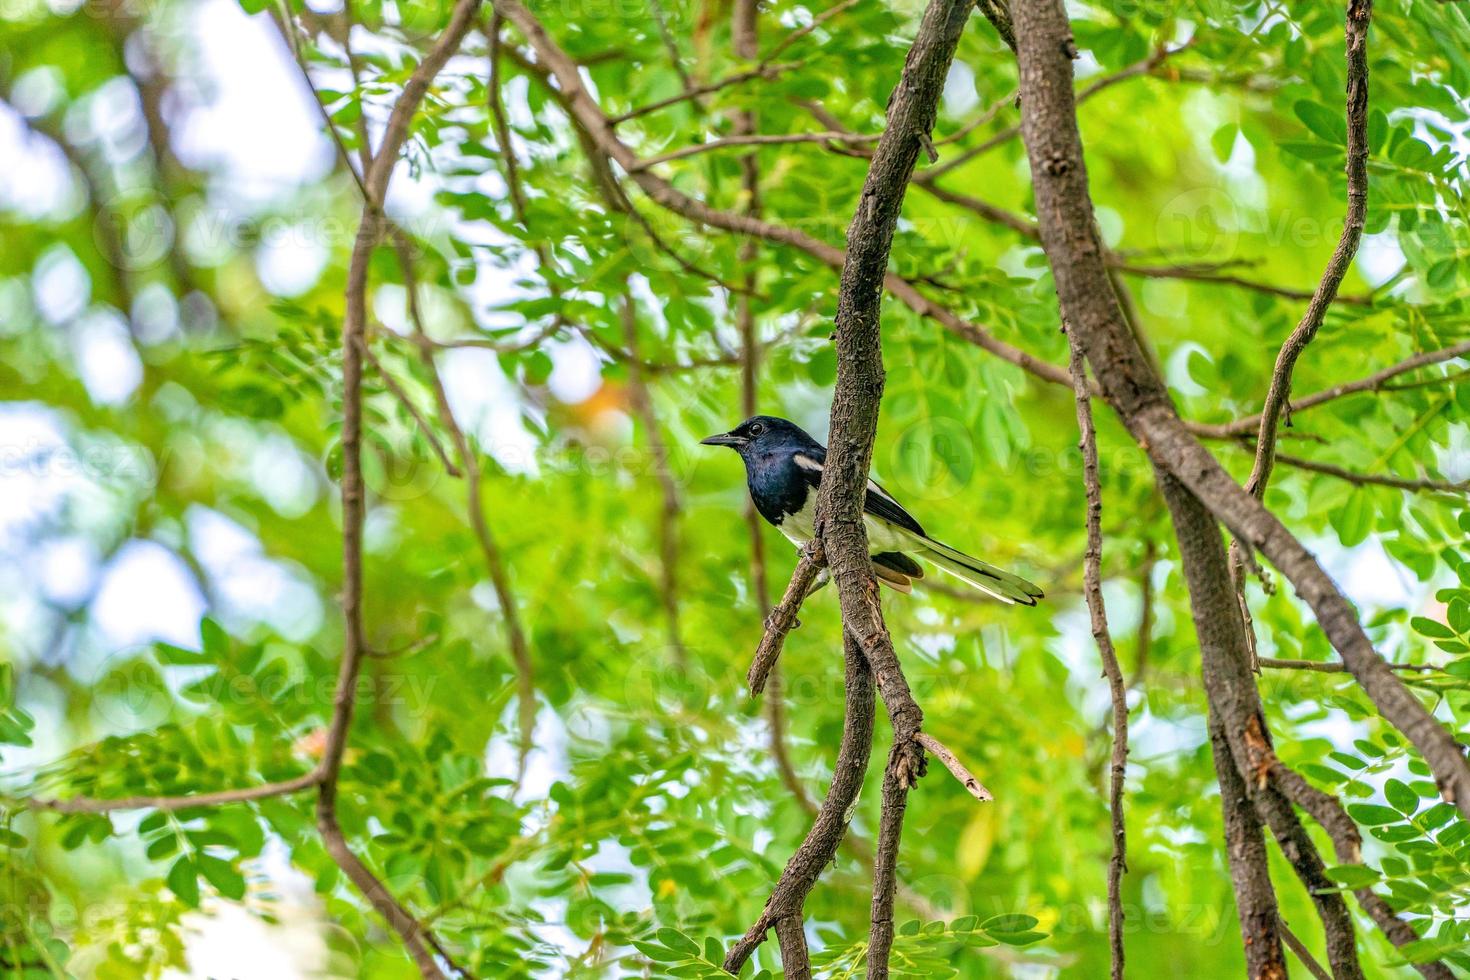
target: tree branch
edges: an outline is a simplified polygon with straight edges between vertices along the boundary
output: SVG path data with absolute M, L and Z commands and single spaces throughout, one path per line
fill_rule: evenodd
M 1367 132 L 1369 72 L 1367 54 L 1367 38 L 1373 0 L 1347 0 L 1345 38 L 1347 88 L 1346 111 L 1347 149 L 1347 207 L 1343 231 L 1303 317 L 1279 351 L 1260 418 L 1255 460 L 1245 488 L 1258 499 L 1263 499 L 1274 461 L 1278 422 L 1289 401 L 1293 370 L 1303 351 L 1315 337 L 1356 254 L 1365 227 L 1368 192 L 1367 161 L 1368 151 Z
M 1123 936 L 1124 918 L 1121 892 L 1122 876 L 1127 871 L 1126 840 L 1123 804 L 1128 746 L 1128 721 L 1127 688 L 1108 626 L 1101 585 L 1102 533 L 1101 522 L 1102 506 L 1097 444 L 1090 403 L 1084 356 L 1077 341 L 1069 335 L 1070 369 L 1072 374 L 1086 497 L 1086 527 L 1087 545 L 1084 567 L 1084 591 L 1090 616 L 1091 628 L 1111 695 L 1113 736 L 1110 762 L 1109 807 L 1111 816 L 1112 850 L 1108 873 L 1109 934 L 1111 954 L 1111 978 L 1123 980 L 1125 955 Z
M 1337 466 L 1287 454 L 1275 453 L 1276 461 L 1295 468 L 1335 477 L 1356 485 L 1374 485 L 1415 492 L 1434 492 L 1454 494 L 1470 494 L 1470 480 L 1454 482 L 1427 478 L 1410 479 L 1378 474 L 1367 474 Z
M 956 756 L 949 748 L 933 736 L 925 732 L 920 732 L 914 737 L 924 748 L 938 758 L 941 762 L 961 784 L 971 796 L 982 802 L 993 801 L 993 795 Z
M 336 818 L 337 784 L 355 705 L 357 680 L 365 650 L 362 619 L 363 584 L 362 540 L 365 506 L 361 460 L 363 351 L 365 347 L 368 264 L 380 233 L 382 203 L 413 117 L 432 82 L 468 33 L 480 0 L 458 0 L 447 27 L 411 75 L 391 110 L 378 151 L 363 177 L 364 206 L 348 269 L 342 344 L 344 418 L 341 439 L 343 462 L 341 485 L 343 536 L 343 587 L 344 647 L 333 708 L 320 766 L 321 779 L 317 804 L 317 825 L 327 850 L 339 866 L 398 934 L 423 976 L 434 978 L 443 976 L 430 948 L 437 944 L 351 850 Z
M 680 633 L 678 563 L 679 555 L 679 534 L 678 523 L 681 507 L 678 490 L 669 465 L 669 453 L 659 429 L 651 392 L 644 377 L 638 357 L 639 348 L 635 300 L 630 291 L 624 294 L 620 311 L 625 344 L 632 357 L 627 361 L 630 402 L 644 429 L 661 495 L 659 534 L 661 575 L 660 598 L 664 610 L 668 636 L 676 666 L 687 670 L 688 658 Z
M 845 698 L 843 732 L 829 789 L 806 836 L 784 868 L 760 916 L 743 937 L 729 948 L 723 966 L 730 973 L 737 974 L 778 921 L 801 916 L 805 899 L 832 858 L 846 830 L 850 814 L 860 792 L 871 753 L 876 702 L 870 669 L 855 638 L 844 632 Z
M 640 158 L 613 133 L 609 120 L 583 83 L 576 63 L 556 44 L 536 17 L 518 0 L 495 0 L 496 9 L 518 28 L 555 79 L 568 111 L 603 153 L 619 164 L 654 203 L 693 222 L 797 249 L 833 268 L 842 269 L 847 259 L 846 253 L 797 230 L 747 215 L 718 210 L 681 192 L 667 181 L 637 167 Z M 919 315 L 933 319 L 948 330 L 1045 381 L 1060 385 L 1070 384 L 1066 371 L 994 336 L 984 328 L 925 298 L 913 282 L 895 274 L 887 274 L 882 281 L 890 293 Z
M 387 389 L 409 414 L 435 453 L 450 476 L 459 478 L 463 475 L 451 458 L 427 419 L 422 413 L 409 395 L 372 352 L 365 339 L 362 343 L 362 354 L 366 361 L 372 366 Z
M 838 371 L 831 413 L 829 448 L 816 506 L 816 538 L 837 582 L 848 657 L 865 658 L 886 705 L 895 736 L 885 772 L 879 840 L 875 857 L 868 960 L 868 978 L 886 978 L 893 932 L 892 911 L 898 848 L 907 793 L 924 771 L 924 749 L 917 740 L 923 716 L 909 689 L 884 622 L 868 551 L 862 508 L 883 385 L 880 326 L 882 290 L 899 212 L 922 145 L 929 140 L 948 69 L 971 10 L 972 0 L 930 0 L 888 109 L 888 122 L 873 157 L 857 210 L 848 232 L 835 322 Z M 799 850 L 787 867 L 761 919 L 725 959 L 725 969 L 737 973 L 773 921 L 800 912 L 810 881 L 794 904 L 771 909 L 803 855 Z M 807 587 L 798 579 L 814 577 L 813 562 L 804 557 L 787 589 L 789 620 Z
M 1023 119 L 1045 247 L 1051 262 L 1064 315 L 1075 330 L 1113 407 L 1158 469 L 1173 475 L 1236 535 L 1267 557 L 1313 609 L 1319 624 L 1381 714 L 1413 743 L 1433 772 L 1444 798 L 1470 818 L 1470 768 L 1458 743 L 1408 691 L 1373 648 L 1352 607 L 1314 557 L 1256 498 L 1244 491 L 1190 433 L 1176 413 L 1161 382 L 1152 373 L 1112 301 L 1100 244 L 1096 237 L 1070 84 L 1069 37 L 1065 16 L 1056 0 L 1040 0 L 1020 6 L 1038 35 L 1028 40 L 1021 30 Z
M 1361 379 L 1336 385 L 1289 402 L 1281 411 L 1288 418 L 1313 407 L 1356 393 L 1394 390 L 1387 382 L 1420 368 L 1459 358 L 1470 357 L 1470 341 L 1464 341 L 1441 349 L 1419 353 Z M 1195 423 L 1196 434 L 1210 438 L 1233 438 L 1257 432 L 1263 421 L 1261 412 L 1224 423 L 1209 425 Z M 1453 380 L 1453 376 L 1425 379 L 1425 383 L 1448 383 Z
M 1259 666 L 1277 669 L 1284 669 L 1323 673 L 1346 673 L 1346 667 L 1341 662 L 1326 662 L 1291 659 L 1263 658 L 1258 659 Z M 1390 663 L 1386 665 L 1392 670 L 1411 672 L 1434 672 L 1442 669 L 1433 665 L 1417 664 Z
M 827 566 L 819 539 L 803 547 L 801 556 L 781 601 L 766 618 L 762 637 L 747 674 L 747 686 L 752 698 L 760 695 L 779 658 L 786 637 L 798 624 L 797 616 L 804 600 L 811 591 L 819 572 Z
M 801 66 L 801 61 L 781 64 L 763 63 L 752 69 L 740 72 L 715 81 L 695 86 L 676 95 L 608 117 L 610 125 L 617 126 L 632 120 L 690 100 L 756 79 L 771 80 L 786 72 Z
M 732 146 L 754 146 L 808 143 L 863 143 L 876 141 L 880 136 L 837 132 L 816 133 L 762 134 L 740 134 L 715 139 L 682 147 L 639 160 L 635 168 L 641 171 L 657 165 Z
M 26 798 L 20 801 L 29 808 L 59 813 L 101 813 L 144 808 L 172 811 L 198 807 L 211 807 L 251 801 L 296 793 L 320 784 L 321 774 L 317 768 L 293 779 L 240 788 L 180 796 L 135 796 L 110 799 L 79 797 L 63 799 Z

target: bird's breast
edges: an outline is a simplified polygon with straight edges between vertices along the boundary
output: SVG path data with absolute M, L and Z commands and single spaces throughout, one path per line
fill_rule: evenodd
M 803 502 L 796 510 L 783 515 L 781 520 L 773 522 L 784 536 L 799 546 L 805 544 L 813 538 L 815 525 L 815 512 L 818 493 L 808 491 Z

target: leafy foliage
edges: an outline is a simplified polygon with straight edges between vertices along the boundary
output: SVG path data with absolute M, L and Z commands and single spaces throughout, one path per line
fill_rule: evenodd
M 339 817 L 352 845 L 395 896 L 480 977 L 714 976 L 724 946 L 748 927 L 810 818 L 772 761 L 766 720 L 741 683 L 762 626 L 735 462 L 696 445 L 740 414 L 736 304 L 747 273 L 761 350 L 758 404 L 820 431 L 836 366 L 829 339 L 837 276 L 809 252 L 694 225 L 633 188 L 610 202 L 607 167 L 588 148 L 516 33 L 506 30 L 498 75 L 512 146 L 499 146 L 490 117 L 486 37 L 472 33 L 416 117 L 388 211 L 405 232 L 427 340 L 416 338 L 407 277 L 389 240 L 373 252 L 365 413 L 367 659 L 340 787 Z M 237 908 L 272 935 L 306 932 L 327 975 L 403 977 L 403 952 L 322 846 L 308 792 L 215 808 L 61 815 L 27 809 L 24 799 L 188 794 L 299 777 L 318 762 L 341 656 L 340 319 L 361 198 L 327 138 L 206 128 L 212 95 L 244 70 L 254 105 L 265 75 L 298 84 L 266 3 L 12 4 L 0 43 L 0 146 L 60 191 L 0 191 L 0 425 L 6 428 L 0 543 L 0 746 L 5 792 L 0 864 L 0 960 L 18 976 L 159 976 L 209 952 L 199 930 Z M 896 975 L 1101 977 L 1106 969 L 1106 700 L 1081 611 L 1082 491 L 1070 396 L 893 301 L 884 314 L 885 397 L 874 471 L 938 536 L 1044 583 L 1051 598 L 1038 612 L 975 604 L 936 586 L 890 603 L 888 617 L 927 722 L 996 795 L 982 807 L 936 770 L 911 798 L 901 868 Z M 1258 412 L 1276 351 L 1326 260 L 1343 214 L 1342 10 L 1298 0 L 1246 12 L 1235 3 L 1073 3 L 1082 92 L 1081 117 L 1102 229 L 1181 411 L 1202 424 Z M 1470 387 L 1461 357 L 1295 413 L 1282 451 L 1374 480 L 1283 465 L 1266 503 L 1321 553 L 1360 607 L 1373 639 L 1442 722 L 1463 733 L 1470 715 L 1470 516 L 1464 511 Z M 1136 739 L 1128 776 L 1130 968 L 1140 975 L 1227 976 L 1240 965 L 1188 598 L 1145 457 L 1100 413 L 1108 601 L 1133 690 Z M 782 0 L 761 6 L 761 66 L 733 55 L 724 5 L 533 4 L 636 153 L 648 157 L 733 135 L 736 113 L 754 112 L 761 134 L 877 133 L 921 5 L 858 3 L 815 25 L 823 6 Z M 1368 245 L 1295 378 L 1299 397 L 1468 340 L 1470 22 L 1457 4 L 1380 0 L 1374 16 Z M 1363 861 L 1331 870 L 1343 889 L 1374 888 L 1423 938 L 1396 952 L 1364 918 L 1358 934 L 1371 975 L 1409 975 L 1405 963 L 1441 957 L 1470 970 L 1470 831 L 1347 674 L 1266 669 L 1260 682 L 1281 759 L 1345 802 L 1365 834 Z M 1064 364 L 1053 283 L 1034 239 L 918 187 L 909 193 L 892 265 L 928 298 L 1041 359 Z M 349 156 L 374 139 L 448 7 L 354 0 L 350 51 L 337 13 L 292 1 L 303 57 Z M 934 184 L 1025 217 L 1032 204 L 1013 100 L 1015 61 L 978 17 L 962 43 L 935 137 L 941 166 L 994 141 Z M 840 246 L 864 176 L 863 143 L 812 142 L 758 147 L 762 219 Z M 836 605 L 826 593 L 810 602 L 782 658 L 792 766 L 805 794 L 821 794 L 841 727 Z M 482 470 L 485 506 L 533 658 L 537 748 L 517 785 L 517 683 L 502 603 L 455 480 L 437 454 L 454 451 L 421 350 L 428 349 Z M 863 971 L 876 775 L 851 816 L 851 840 L 806 906 L 821 976 Z M 1323 662 L 1335 658 L 1296 596 L 1249 586 L 1262 657 Z M 655 164 L 653 172 L 714 209 L 742 211 L 741 146 Z M 662 477 L 674 485 L 680 658 L 662 601 Z M 707 85 L 762 66 L 765 76 L 639 113 L 682 92 L 658 18 L 692 78 Z M 658 431 L 636 420 L 625 299 Z M 1311 922 L 1311 901 L 1274 855 L 1284 919 Z M 248 70 L 212 63 L 204 40 L 259 41 Z M 773 593 L 791 566 L 784 539 L 764 528 Z M 1249 470 L 1249 445 L 1211 444 L 1238 476 Z M 256 140 L 295 168 L 261 175 Z M 748 976 L 774 975 L 774 950 L 763 949 Z M 508 191 L 513 153 L 525 213 Z

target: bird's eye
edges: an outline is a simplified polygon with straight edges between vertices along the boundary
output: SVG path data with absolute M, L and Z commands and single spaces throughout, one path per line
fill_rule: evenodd
M 758 436 L 763 432 L 765 428 L 763 424 L 760 423 L 756 423 L 750 426 L 749 430 L 750 436 Z

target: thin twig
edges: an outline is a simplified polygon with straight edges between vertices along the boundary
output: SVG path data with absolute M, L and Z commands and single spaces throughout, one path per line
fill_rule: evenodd
M 111 799 L 80 797 L 65 799 L 27 798 L 19 801 L 28 808 L 60 813 L 105 813 L 135 809 L 152 809 L 172 811 L 200 807 L 211 807 L 252 801 L 299 792 L 317 785 L 321 778 L 319 770 L 314 770 L 293 779 L 241 788 L 177 796 L 134 796 Z
M 1333 980 L 1332 975 L 1312 955 L 1310 951 L 1288 926 L 1284 920 L 1279 920 L 1279 927 L 1283 938 L 1286 944 L 1314 977 L 1318 980 Z
M 632 356 L 628 362 L 629 394 L 633 409 L 644 429 L 654 470 L 661 492 L 659 527 L 661 578 L 659 591 L 675 665 L 682 670 L 688 668 L 688 656 L 680 635 L 678 562 L 679 558 L 679 533 L 678 526 L 681 504 L 670 466 L 668 449 L 660 431 L 651 393 L 639 363 L 637 318 L 635 301 L 630 291 L 624 293 L 619 311 L 625 345 Z
M 1148 74 L 1172 57 L 1191 48 L 1191 42 L 1171 48 L 1160 48 L 1145 58 L 1108 75 L 1096 79 L 1076 93 L 1076 103 L 1080 104 L 1116 85 L 1131 78 Z M 924 180 L 933 181 L 996 147 L 1021 136 L 1021 126 L 1016 124 L 989 138 L 975 147 L 968 149 L 947 161 L 924 171 Z
M 853 134 L 838 132 L 817 133 L 761 134 L 739 134 L 682 147 L 640 160 L 635 169 L 642 170 L 657 165 L 732 146 L 752 146 L 809 143 L 860 143 L 875 142 L 879 135 Z
M 1283 413 L 1290 417 L 1309 409 L 1352 394 L 1390 390 L 1399 390 L 1400 386 L 1389 385 L 1389 381 L 1420 368 L 1459 358 L 1470 357 L 1470 340 L 1443 348 L 1416 354 L 1397 363 L 1360 379 L 1335 385 L 1291 401 Z M 1232 438 L 1257 432 L 1262 421 L 1262 413 L 1257 413 L 1218 424 L 1194 424 L 1196 434 L 1211 438 Z M 1443 375 L 1424 379 L 1415 386 L 1454 382 L 1455 376 Z
M 1470 480 L 1450 481 L 1427 478 L 1403 478 L 1386 475 L 1362 473 L 1338 466 L 1291 455 L 1275 453 L 1275 461 L 1300 469 L 1335 477 L 1356 485 L 1374 485 L 1415 492 L 1435 492 L 1451 494 L 1470 494 Z
M 735 296 L 735 318 L 740 337 L 740 374 L 742 417 L 748 418 L 757 414 L 759 377 L 763 346 L 759 343 L 754 302 L 758 281 L 759 242 L 749 237 L 741 242 L 737 255 L 743 270 L 743 291 Z M 768 726 L 772 757 L 782 782 L 802 810 L 814 818 L 818 809 L 794 768 L 787 742 L 787 715 L 780 665 L 774 663 L 769 671 L 763 703 Z M 762 522 L 752 500 L 747 497 L 743 511 L 750 541 L 751 586 L 764 623 L 772 614 Z M 759 0 L 734 0 L 731 21 L 732 46 L 736 57 L 754 60 L 759 54 Z M 762 208 L 759 156 L 753 151 L 741 156 L 741 185 L 745 214 L 759 218 Z M 757 115 L 753 107 L 734 112 L 733 131 L 738 134 L 754 133 L 757 127 Z M 788 944 L 777 930 L 783 953 L 783 964 L 788 974 L 802 966 L 785 953 Z M 804 954 L 804 944 L 795 952 Z
M 374 369 L 387 389 L 410 415 L 450 476 L 458 478 L 463 475 L 451 458 L 426 417 L 422 413 L 409 395 L 385 368 L 373 353 L 365 339 L 362 343 L 362 355 Z
M 344 628 L 343 655 L 320 767 L 321 778 L 316 811 L 317 825 L 326 849 L 341 869 L 397 933 L 423 976 L 435 978 L 444 976 L 430 949 L 444 953 L 432 935 L 399 903 L 351 849 L 337 819 L 337 785 L 356 701 L 358 676 L 366 651 L 362 625 L 363 582 L 362 538 L 365 513 L 365 493 L 361 463 L 363 355 L 367 317 L 366 300 L 369 261 L 380 233 L 382 205 L 410 124 L 431 83 L 462 42 L 473 21 L 480 0 L 458 0 L 446 28 L 410 76 L 389 115 L 380 146 L 362 178 L 363 209 L 348 268 L 342 347 L 343 421 L 341 439 L 343 466 L 341 481 L 344 567 L 342 593 Z
M 534 667 L 505 560 L 484 512 L 482 496 L 482 474 L 478 454 L 455 417 L 434 356 L 434 345 L 427 342 L 427 333 L 417 300 L 417 284 L 406 240 L 395 239 L 395 249 L 407 289 L 409 311 L 422 364 L 428 376 L 440 423 L 449 434 L 465 474 L 467 515 L 479 546 L 505 623 L 509 648 L 517 682 L 518 727 L 517 786 L 521 783 L 534 742 L 536 703 Z
M 984 802 L 993 801 L 993 796 L 990 792 L 957 757 L 951 750 L 936 738 L 927 732 L 921 732 L 914 737 L 928 751 L 941 761 L 951 773 L 975 799 Z
M 820 540 L 814 540 L 805 546 L 782 599 L 766 619 L 763 634 L 747 674 L 747 687 L 752 697 L 759 696 L 765 687 L 766 680 L 778 660 L 787 635 L 798 625 L 797 615 L 819 572 L 826 565 Z
M 1367 39 L 1372 7 L 1371 0 L 1348 0 L 1345 33 L 1346 56 L 1347 207 L 1342 233 L 1304 315 L 1280 349 L 1260 417 L 1255 460 L 1245 487 L 1258 499 L 1263 499 L 1274 461 L 1278 422 L 1288 405 L 1293 372 L 1298 359 L 1316 335 L 1357 252 L 1365 226 L 1368 195 L 1367 175 L 1369 79 Z
M 1102 505 L 1097 446 L 1083 351 L 1076 339 L 1069 334 L 1068 340 L 1085 489 L 1087 546 L 1084 564 L 1084 591 L 1094 637 L 1110 692 L 1113 735 L 1110 763 L 1109 806 L 1111 817 L 1112 851 L 1108 872 L 1109 936 L 1112 980 L 1122 980 L 1124 973 L 1124 915 L 1121 892 L 1122 878 L 1127 869 L 1125 824 L 1123 806 L 1128 745 L 1127 687 L 1108 625 L 1101 580 L 1102 544 Z
M 712 82 L 699 85 L 675 95 L 628 111 L 621 114 L 609 116 L 609 125 L 616 126 L 636 118 L 709 94 L 756 79 L 771 80 L 788 71 L 801 67 L 802 61 L 778 64 L 762 64 L 752 69 L 740 72 Z
M 1311 661 L 1299 659 L 1288 659 L 1261 657 L 1258 664 L 1262 667 L 1277 669 L 1297 670 L 1321 673 L 1347 673 L 1347 668 L 1340 662 Z M 1426 664 L 1388 663 L 1389 669 L 1397 671 L 1431 673 L 1440 671 L 1444 668 Z
M 1237 287 L 1290 300 L 1302 301 L 1313 299 L 1314 293 L 1308 291 L 1264 283 L 1233 274 L 1223 274 L 1193 265 L 1151 266 L 1122 262 L 1116 265 L 1119 271 L 1129 275 L 1145 278 L 1185 280 Z M 1340 303 L 1371 308 L 1375 303 L 1371 297 L 1360 295 L 1343 295 L 1336 298 Z
M 846 261 L 846 252 L 794 229 L 750 216 L 716 209 L 683 193 L 667 181 L 648 171 L 637 171 L 638 156 L 614 134 L 605 115 L 583 82 L 577 64 L 547 33 L 542 23 L 517 0 L 497 0 L 496 8 L 521 31 L 556 84 L 549 89 L 601 151 L 617 163 L 655 204 L 696 223 L 799 249 L 832 268 L 841 269 Z M 1070 385 L 1065 369 L 1036 357 L 994 336 L 985 328 L 928 299 L 909 279 L 889 273 L 882 282 L 889 292 L 920 316 L 930 317 L 951 332 L 1051 384 Z
M 768 64 L 794 44 L 831 20 L 859 4 L 863 0 L 843 0 L 818 14 L 811 22 L 792 31 L 772 48 L 762 59 L 762 64 Z

